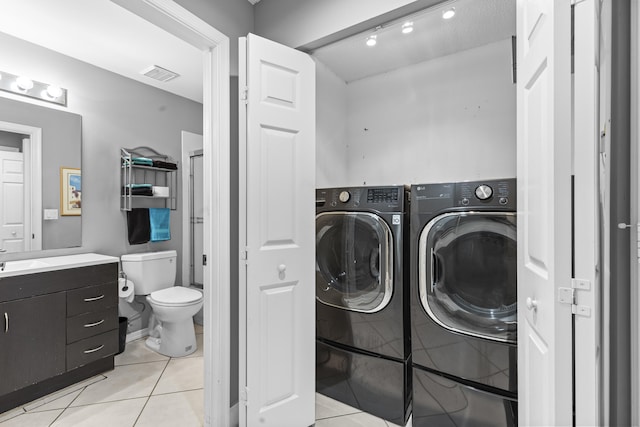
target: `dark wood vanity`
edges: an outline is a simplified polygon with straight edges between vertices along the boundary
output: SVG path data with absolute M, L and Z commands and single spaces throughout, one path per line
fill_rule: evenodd
M 116 261 L 108 263 L 4 277 L 0 277 L 0 413 L 105 371 L 113 369 L 114 355 L 118 350 L 118 297 L 117 293 L 118 265 Z

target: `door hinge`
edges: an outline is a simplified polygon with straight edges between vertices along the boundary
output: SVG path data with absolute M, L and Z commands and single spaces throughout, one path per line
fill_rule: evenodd
M 571 305 L 572 314 L 585 317 L 591 317 L 591 306 L 577 304 L 576 290 L 589 291 L 591 290 L 591 282 L 583 279 L 571 279 L 571 288 L 563 287 L 558 288 L 558 302 Z
M 240 95 L 240 99 L 246 103 L 248 102 L 248 86 L 247 88 L 246 86 L 242 88 Z
M 202 257 L 202 265 L 205 266 L 207 265 L 207 258 L 206 254 L 203 254 Z
M 245 249 L 240 251 L 240 259 L 246 261 L 248 260 L 248 249 Z
M 242 402 L 244 402 L 245 406 L 248 405 L 249 391 L 249 389 L 245 387 L 243 390 L 240 390 L 239 397 Z

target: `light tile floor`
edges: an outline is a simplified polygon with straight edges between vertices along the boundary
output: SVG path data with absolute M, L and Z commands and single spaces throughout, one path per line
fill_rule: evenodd
M 180 358 L 169 358 L 146 348 L 143 339 L 127 343 L 124 353 L 115 357 L 115 369 L 91 378 L 7 412 L 0 414 L 0 427 L 192 427 L 203 426 L 204 372 L 202 345 L 202 327 L 196 325 L 198 350 L 191 355 Z M 316 393 L 316 427 L 393 427 L 396 425 Z

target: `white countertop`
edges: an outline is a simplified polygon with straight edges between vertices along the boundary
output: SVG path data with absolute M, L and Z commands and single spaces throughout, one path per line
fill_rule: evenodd
M 87 253 L 83 254 L 79 254 L 51 257 L 38 258 L 23 260 L 5 261 L 4 271 L 0 271 L 0 278 L 28 274 L 87 266 L 119 262 L 119 258 L 110 256 L 93 253 Z

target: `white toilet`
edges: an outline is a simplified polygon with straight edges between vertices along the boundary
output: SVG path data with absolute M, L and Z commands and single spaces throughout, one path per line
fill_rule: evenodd
M 121 255 L 122 268 L 128 279 L 133 280 L 135 295 L 147 295 L 147 300 L 152 310 L 149 327 L 149 337 L 146 341 L 147 347 L 164 355 L 172 357 L 180 357 L 193 353 L 197 348 L 193 318 L 203 305 L 203 295 L 200 291 L 180 286 L 174 286 L 176 274 L 177 254 L 175 250 Z

